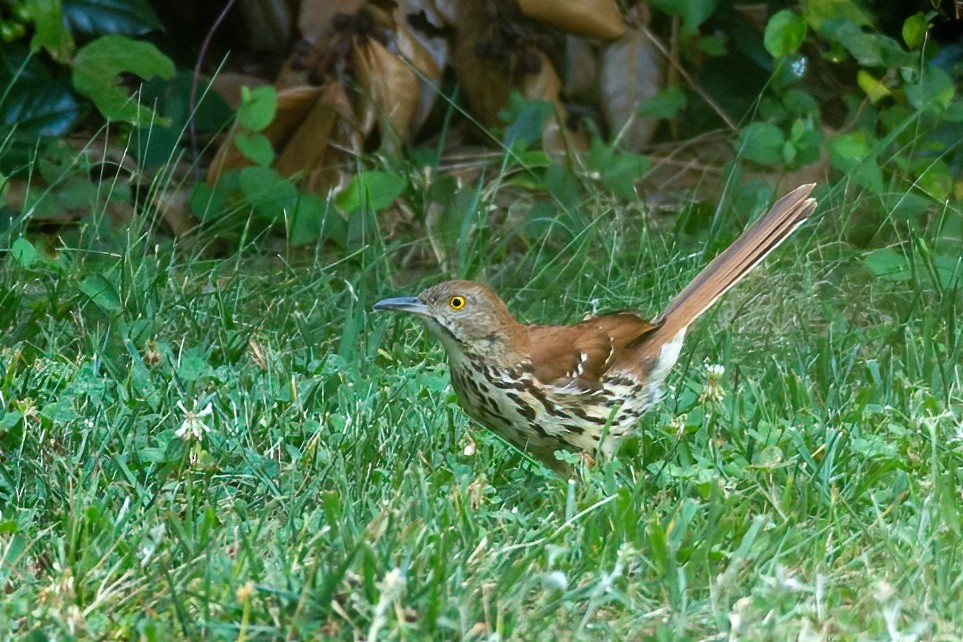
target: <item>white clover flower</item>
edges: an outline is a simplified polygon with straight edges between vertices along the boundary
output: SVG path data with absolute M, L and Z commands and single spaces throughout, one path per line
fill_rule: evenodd
M 204 408 L 199 411 L 196 410 L 197 405 L 195 401 L 194 410 L 188 410 L 181 401 L 177 401 L 177 407 L 184 413 L 185 417 L 181 425 L 175 433 L 176 436 L 186 440 L 191 439 L 198 440 L 206 433 L 211 431 L 211 427 L 205 423 L 202 419 L 213 415 L 212 403 L 208 403 Z
M 725 373 L 725 369 L 723 365 L 705 363 L 706 377 L 706 381 L 700 399 L 703 404 L 707 403 L 712 404 L 719 403 L 725 398 L 725 391 L 721 383 L 722 378 Z

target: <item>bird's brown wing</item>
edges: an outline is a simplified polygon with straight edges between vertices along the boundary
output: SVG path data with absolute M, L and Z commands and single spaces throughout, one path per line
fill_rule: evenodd
M 618 312 L 595 317 L 571 326 L 526 326 L 534 375 L 540 382 L 561 385 L 572 385 L 587 390 L 598 389 L 600 381 L 615 361 L 618 354 L 628 344 L 658 328 L 634 312 Z

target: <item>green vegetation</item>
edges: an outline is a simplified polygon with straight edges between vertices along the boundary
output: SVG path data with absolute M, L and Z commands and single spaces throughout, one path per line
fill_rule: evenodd
M 958 639 L 963 637 L 963 259 L 963 101 L 958 94 L 961 62 L 931 36 L 942 15 L 917 13 L 886 30 L 853 1 L 815 0 L 772 13 L 765 28 L 739 32 L 731 2 L 659 0 L 651 5 L 678 37 L 677 57 L 697 82 L 670 84 L 638 107 L 639 116 L 671 120 L 664 137 L 700 136 L 720 123 L 709 95 L 740 118 L 723 137 L 728 155 L 704 170 L 721 202 L 674 206 L 670 217 L 640 203 L 664 157 L 625 147 L 589 125 L 582 155 L 540 149 L 552 104 L 512 97 L 502 130 L 485 130 L 489 151 L 467 175 L 445 157 L 449 135 L 474 117 L 448 102 L 436 137 L 351 156 L 332 132 L 332 154 L 314 157 L 338 188 L 326 197 L 279 168 L 275 126 L 282 94 L 269 87 L 246 89 L 220 155 L 221 181 L 201 180 L 204 160 L 185 162 L 191 78 L 140 37 L 160 24 L 144 0 L 0 3 L 4 95 L 0 105 L 0 571 L 0 639 L 477 639 Z M 773 200 L 776 176 L 783 191 L 819 176 L 817 216 L 692 329 L 666 398 L 614 460 L 579 465 L 576 479 L 561 479 L 470 424 L 455 402 L 441 348 L 411 319 L 371 314 L 371 303 L 454 275 L 489 282 L 524 321 L 573 322 L 587 312 L 632 308 L 654 313 Z M 225 125 L 228 107 L 198 87 L 194 126 L 207 135 Z M 81 152 L 64 140 L 82 121 L 98 130 Z M 345 133 L 329 106 L 312 94 L 327 131 Z M 132 102 L 117 81 L 152 77 Z
M 573 482 L 553 476 L 486 434 L 473 432 L 453 401 L 440 348 L 404 319 L 370 316 L 369 302 L 397 290 L 347 264 L 243 258 L 213 261 L 179 253 L 145 233 L 105 247 L 85 230 L 72 250 L 51 254 L 22 240 L 4 260 L 0 322 L 5 334 L 0 371 L 2 478 L 2 637 L 33 633 L 63 637 L 193 637 L 270 639 L 377 634 L 412 639 L 503 636 L 608 638 L 645 633 L 665 640 L 736 633 L 781 639 L 798 634 L 959 637 L 963 553 L 960 302 L 959 289 L 944 287 L 920 250 L 931 238 L 909 246 L 914 267 L 901 281 L 878 280 L 838 236 L 853 203 L 823 190 L 820 221 L 806 229 L 693 331 L 667 401 L 644 420 L 643 438 Z M 520 280 L 498 262 L 484 271 L 524 318 L 569 321 L 597 305 L 657 310 L 705 261 L 692 239 L 599 221 L 559 254 L 521 257 L 533 277 Z M 701 360 L 726 366 L 723 378 L 708 380 Z M 491 248 L 476 248 L 471 257 L 477 267 Z M 367 267 L 389 270 L 384 254 Z

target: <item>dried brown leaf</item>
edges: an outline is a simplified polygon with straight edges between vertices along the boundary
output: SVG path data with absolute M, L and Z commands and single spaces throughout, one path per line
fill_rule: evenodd
M 331 33 L 332 29 L 331 22 L 335 15 L 339 13 L 349 15 L 356 14 L 364 5 L 366 0 L 302 0 L 297 25 L 302 37 L 310 42 L 314 42 Z
M 353 51 L 354 71 L 362 93 L 362 100 L 360 128 L 363 136 L 367 131 L 367 120 L 373 117 L 377 121 L 382 139 L 382 146 L 394 151 L 408 135 L 420 97 L 419 79 L 409 66 L 374 38 L 355 43 Z
M 597 46 L 584 38 L 568 35 L 565 40 L 564 88 L 566 95 L 584 103 L 595 105 L 599 103 L 598 86 L 599 52 Z
M 395 12 L 396 25 L 395 42 L 399 52 L 417 72 L 418 79 L 419 95 L 410 126 L 410 134 L 415 133 L 427 117 L 439 93 L 438 88 L 442 76 L 442 72 L 448 61 L 448 44 L 443 38 L 430 38 L 409 26 L 400 8 Z
M 283 176 L 299 176 L 298 183 L 302 189 L 326 197 L 331 187 L 339 184 L 345 172 L 346 162 L 351 150 L 361 146 L 354 128 L 349 100 L 343 87 L 334 82 L 330 82 L 320 89 L 316 100 L 279 152 L 275 164 L 276 171 Z
M 313 105 L 321 91 L 319 87 L 298 87 L 279 92 L 277 109 L 275 118 L 262 133 L 268 138 L 275 150 L 285 143 L 304 118 Z M 234 138 L 238 130 L 236 122 L 227 132 L 208 170 L 207 179 L 210 184 L 216 182 L 225 171 L 251 166 L 252 162 L 240 152 L 234 143 Z
M 582 149 L 586 148 L 586 142 L 582 136 L 568 130 L 565 124 L 567 120 L 567 113 L 560 99 L 562 83 L 550 60 L 546 54 L 540 51 L 537 54 L 541 62 L 537 73 L 524 76 L 521 94 L 526 98 L 533 100 L 543 100 L 552 103 L 554 110 L 554 116 L 546 120 L 542 134 L 542 146 L 545 151 L 554 152 L 563 152 L 569 149 Z
M 581 36 L 606 40 L 613 40 L 621 37 L 626 31 L 627 27 L 615 0 L 518 0 L 518 6 L 523 14 L 537 21 L 553 26 L 562 31 Z
M 665 76 L 660 54 L 648 38 L 640 30 L 630 29 L 622 38 L 608 45 L 603 51 L 600 78 L 600 106 L 611 131 L 621 136 L 621 141 L 627 149 L 638 151 L 650 141 L 659 121 L 640 118 L 635 114 L 639 103 L 653 96 L 663 87 Z

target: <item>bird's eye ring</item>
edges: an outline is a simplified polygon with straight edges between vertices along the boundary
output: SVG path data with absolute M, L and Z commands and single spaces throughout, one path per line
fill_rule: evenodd
M 466 302 L 464 297 L 460 296 L 453 296 L 449 302 L 451 308 L 455 310 L 459 310 L 463 308 Z

